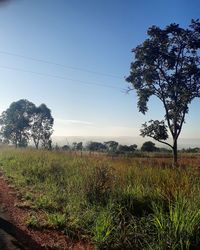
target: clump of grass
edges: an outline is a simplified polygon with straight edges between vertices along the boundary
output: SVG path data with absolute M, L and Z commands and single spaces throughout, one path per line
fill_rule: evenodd
M 109 210 L 102 210 L 98 215 L 98 216 L 96 219 L 92 229 L 93 233 L 93 240 L 96 244 L 97 248 L 102 249 L 108 249 L 111 244 L 112 239 L 114 230 L 115 230 L 112 216 Z
M 145 249 L 146 241 L 150 240 L 151 235 L 152 231 L 152 224 L 149 216 L 142 216 L 139 218 L 135 216 L 126 209 L 126 207 L 116 203 L 111 203 L 105 210 L 101 210 L 98 215 L 95 221 L 93 229 L 93 240 L 98 249 L 133 249 L 137 250 L 141 249 Z
M 65 228 L 66 224 L 66 215 L 61 213 L 47 213 L 47 220 L 48 226 L 56 229 L 61 229 Z
M 112 169 L 107 166 L 102 165 L 104 166 L 98 166 L 94 168 L 93 168 L 92 172 L 88 175 L 85 182 L 84 191 L 85 192 L 87 201 L 92 204 L 99 204 L 106 205 L 108 201 L 112 192 L 114 185 L 114 176 L 112 172 Z
M 57 207 L 55 202 L 53 202 L 55 201 L 51 199 L 51 197 L 44 195 L 40 195 L 42 196 L 38 196 L 35 200 L 35 204 L 37 208 L 49 211 L 56 211 Z
M 31 215 L 26 219 L 25 223 L 28 227 L 33 228 L 40 228 L 40 224 L 39 221 L 35 215 Z
M 192 246 L 199 246 L 200 240 L 199 236 L 200 222 L 200 208 L 192 208 L 188 201 L 183 197 L 178 196 L 174 202 L 169 203 L 169 210 L 167 213 L 163 210 L 163 206 L 159 204 L 153 204 L 153 223 L 155 227 L 156 236 L 154 245 L 159 249 L 182 250 L 188 250 L 192 248 Z

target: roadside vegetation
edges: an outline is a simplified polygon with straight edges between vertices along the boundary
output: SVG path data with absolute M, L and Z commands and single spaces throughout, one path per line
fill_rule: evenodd
M 61 231 L 74 240 L 92 241 L 97 249 L 174 249 L 200 249 L 200 172 L 198 166 L 200 158 L 197 153 L 180 159 L 181 168 L 172 169 L 170 158 L 163 158 L 113 157 L 102 155 L 78 155 L 68 152 L 22 149 L 2 149 L 0 153 L 0 161 L 1 169 L 8 180 L 18 191 L 22 201 L 16 205 L 30 210 L 29 216 L 24 221 L 29 227 L 42 229 L 49 228 Z

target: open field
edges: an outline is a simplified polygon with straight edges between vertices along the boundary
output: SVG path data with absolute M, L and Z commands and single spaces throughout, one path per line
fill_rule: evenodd
M 18 192 L 22 202 L 17 205 L 30 211 L 29 216 L 24 218 L 24 223 L 30 227 L 43 230 L 47 228 L 64 232 L 70 239 L 92 242 L 97 249 L 174 249 L 200 249 L 200 158 L 198 154 L 182 155 L 180 161 L 181 169 L 170 169 L 170 158 L 158 157 L 141 158 L 137 157 L 133 158 L 119 157 L 113 158 L 102 155 L 82 156 L 61 152 L 57 152 L 30 150 L 1 149 L 0 156 L 1 170 Z

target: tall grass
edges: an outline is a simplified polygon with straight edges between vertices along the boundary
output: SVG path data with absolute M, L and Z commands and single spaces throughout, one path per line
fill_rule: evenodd
M 27 150 L 2 149 L 0 153 L 0 166 L 5 175 L 20 193 L 23 201 L 30 210 L 30 215 L 25 221 L 29 227 L 50 228 L 63 231 L 72 238 L 89 240 L 93 242 L 97 249 L 167 249 L 179 250 L 200 249 L 200 240 L 199 236 L 200 228 L 200 172 L 196 166 L 199 159 L 193 164 L 194 158 L 190 161 L 184 157 L 181 165 L 188 166 L 181 169 L 171 169 L 166 159 L 122 158 L 111 159 L 105 156 L 77 156 L 61 152 L 55 152 Z M 18 205 L 23 207 L 23 203 Z

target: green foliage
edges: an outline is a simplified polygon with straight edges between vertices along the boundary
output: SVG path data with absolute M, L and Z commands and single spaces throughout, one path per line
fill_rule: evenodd
M 51 148 L 51 142 L 50 138 L 53 132 L 53 120 L 50 109 L 48 109 L 46 105 L 42 103 L 38 108 L 31 102 L 25 99 L 22 99 L 16 102 L 13 102 L 7 110 L 3 112 L 0 118 L 0 124 L 2 125 L 1 129 L 1 133 L 2 141 L 6 143 L 11 143 L 18 147 L 26 147 L 31 138 L 35 144 L 36 148 L 38 148 L 40 143 L 45 148 Z
M 30 127 L 30 117 L 34 111 L 35 107 L 35 105 L 27 100 L 22 100 L 15 102 L 13 102 L 7 110 L 2 113 L 0 120 L 1 126 L 2 124 L 1 132 L 1 136 L 8 142 L 9 142 L 13 143 L 16 147 L 20 147 L 27 146 L 29 137 L 28 131 Z
M 200 222 L 200 209 L 198 208 L 192 209 L 185 198 L 181 197 L 176 197 L 176 200 L 172 203 L 169 204 L 169 211 L 166 213 L 161 205 L 157 204 L 153 204 L 153 208 L 154 212 L 153 217 L 153 222 L 156 229 L 158 242 L 153 243 L 160 247 L 159 249 L 186 250 L 192 249 L 192 245 L 199 246 L 200 242 L 199 234 Z
M 143 137 L 147 136 L 151 137 L 156 140 L 158 141 L 161 140 L 166 140 L 168 139 L 168 135 L 166 126 L 164 122 L 165 121 L 161 121 L 155 120 L 157 121 L 150 120 L 149 123 L 151 125 L 147 125 L 147 123 L 145 123 L 142 125 L 141 134 Z
M 95 221 L 95 223 L 93 229 L 93 234 L 94 232 L 93 240 L 98 248 L 101 249 L 108 249 L 111 242 L 112 234 L 114 231 L 115 230 L 112 217 L 109 210 L 101 211 Z
M 65 214 L 59 213 L 48 213 L 47 216 L 47 224 L 51 227 L 59 229 L 61 229 L 65 228 L 66 224 L 66 218 Z
M 33 228 L 39 228 L 40 227 L 37 217 L 34 215 L 30 215 L 30 217 L 26 219 L 25 223 L 28 227 Z

